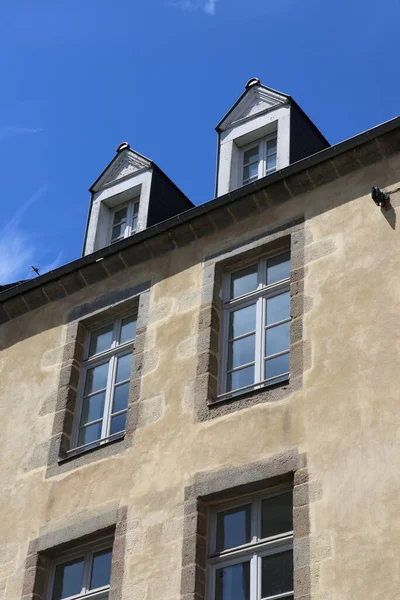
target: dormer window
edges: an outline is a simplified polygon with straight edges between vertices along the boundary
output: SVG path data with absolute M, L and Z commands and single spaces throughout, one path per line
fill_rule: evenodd
M 276 134 L 273 134 L 248 146 L 243 151 L 243 161 L 241 185 L 245 185 L 273 172 L 276 170 L 277 158 L 277 139 Z
M 193 207 L 193 205 L 186 197 L 152 161 L 131 149 L 128 143 L 124 142 L 118 146 L 115 156 L 99 177 L 90 188 L 91 200 L 84 244 L 83 254 L 87 255 L 117 242 Z
M 137 225 L 139 208 L 139 201 L 131 201 L 123 206 L 119 206 L 114 209 L 111 214 L 112 218 L 111 236 L 110 243 L 114 243 L 135 233 L 137 229 Z
M 262 85 L 259 79 L 253 78 L 247 82 L 243 93 L 217 126 L 218 138 L 216 196 L 221 196 L 279 170 L 283 170 L 291 164 L 322 150 L 329 146 L 328 142 L 290 96 Z

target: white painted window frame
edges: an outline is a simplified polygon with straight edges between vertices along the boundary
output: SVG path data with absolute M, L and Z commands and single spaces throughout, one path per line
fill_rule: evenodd
M 239 177 L 239 187 L 246 185 L 276 171 L 278 162 L 277 149 L 277 132 L 275 132 L 261 139 L 247 145 L 241 148 L 241 171 Z M 245 180 L 244 175 L 244 166 L 245 168 L 244 158 L 245 152 L 254 148 L 258 148 L 258 176 L 250 180 Z M 272 153 L 276 155 L 276 167 L 272 169 L 267 170 L 266 166 L 267 150 L 267 143 L 272 140 L 276 140 L 276 153 Z
M 213 508 L 211 519 L 208 567 L 209 571 L 208 586 L 210 600 L 216 600 L 215 591 L 216 571 L 222 568 L 245 562 L 247 559 L 250 563 L 250 600 L 278 600 L 293 596 L 294 590 L 285 593 L 262 599 L 261 588 L 262 557 L 286 551 L 293 550 L 293 530 L 262 539 L 261 532 L 262 500 L 283 494 L 292 490 L 291 486 L 284 485 L 268 493 L 244 497 L 235 501 L 219 505 Z M 233 508 L 250 505 L 251 509 L 251 541 L 246 544 L 217 553 L 216 549 L 217 531 L 217 514 Z
M 86 336 L 84 348 L 84 360 L 81 365 L 81 370 L 78 388 L 78 399 L 73 432 L 72 447 L 69 453 L 75 453 L 78 451 L 92 448 L 123 436 L 125 432 L 120 432 L 110 435 L 111 415 L 113 396 L 117 365 L 117 359 L 125 355 L 132 353 L 132 362 L 135 339 L 122 344 L 118 342 L 120 335 L 122 321 L 128 317 L 133 317 L 137 320 L 137 312 L 131 311 L 114 320 L 103 323 L 88 331 Z M 92 368 L 109 362 L 105 401 L 102 421 L 101 437 L 97 440 L 78 447 L 78 441 L 80 425 L 80 421 L 83 407 L 84 393 L 84 389 L 87 371 Z M 112 343 L 110 348 L 89 358 L 89 350 L 91 334 L 113 323 Z M 127 408 L 112 415 L 115 416 L 127 412 Z M 124 380 L 124 382 L 119 382 L 118 386 L 131 380 Z M 99 420 L 91 422 L 94 424 Z M 98 391 L 95 393 L 102 393 Z
M 110 584 L 93 590 L 88 589 L 90 585 L 90 578 L 93 559 L 93 555 L 100 551 L 110 549 L 112 552 L 113 541 L 113 537 L 108 537 L 94 544 L 83 545 L 71 551 L 62 554 L 52 563 L 47 588 L 46 600 L 52 600 L 54 588 L 56 568 L 58 566 L 78 558 L 84 558 L 83 587 L 80 594 L 71 596 L 62 600 L 108 600 L 109 596 Z
M 130 201 L 114 207 L 110 211 L 110 220 L 108 238 L 109 243 L 112 244 L 117 242 L 131 235 L 137 231 L 137 224 L 139 209 L 140 202 L 140 198 L 138 197 Z M 114 217 L 115 213 L 127 207 L 127 214 L 125 227 L 124 232 L 122 236 L 112 241 L 112 233 L 114 225 Z M 134 226 L 134 220 L 136 217 L 136 226 Z
M 288 352 L 284 351 L 265 357 L 265 337 L 264 333 L 266 329 L 291 321 L 291 317 L 267 326 L 265 322 L 266 310 L 266 301 L 271 297 L 290 291 L 290 277 L 270 285 L 266 285 L 267 271 L 267 261 L 289 251 L 285 250 L 275 254 L 265 256 L 256 261 L 251 261 L 236 267 L 225 274 L 223 285 L 223 291 L 221 357 L 222 370 L 219 385 L 220 393 L 218 398 L 228 397 L 289 379 L 290 371 L 268 379 L 264 379 L 264 367 L 265 359 L 275 358 Z M 228 372 L 242 369 L 247 365 L 242 365 L 237 369 L 228 370 L 229 322 L 229 314 L 239 308 L 243 308 L 252 304 L 256 304 L 255 356 L 255 380 L 253 384 L 228 391 L 227 386 Z M 256 264 L 258 265 L 258 285 L 257 290 L 230 300 L 230 292 L 231 276 L 236 272 Z M 243 337 L 247 336 L 252 332 L 247 332 Z M 248 363 L 248 367 L 254 363 Z

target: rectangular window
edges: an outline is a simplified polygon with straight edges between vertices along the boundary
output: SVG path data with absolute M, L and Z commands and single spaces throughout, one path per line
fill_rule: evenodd
M 133 347 L 136 331 L 136 315 L 128 315 L 92 331 L 88 334 L 85 349 L 85 359 L 82 366 L 79 390 L 79 408 L 75 425 L 74 448 L 91 447 L 112 439 L 122 434 L 125 429 L 133 354 Z
M 100 545 L 91 547 L 66 555 L 55 561 L 52 571 L 50 581 L 48 600 L 63 600 L 72 599 L 77 600 L 89 598 L 92 600 L 109 600 L 109 595 L 112 553 L 112 541 L 110 540 Z
M 213 516 L 210 551 L 208 563 L 210 576 L 210 600 L 261 600 L 294 599 L 293 584 L 293 513 L 292 490 L 280 489 L 265 495 L 260 495 L 228 505 L 215 508 Z
M 241 185 L 245 185 L 275 171 L 277 164 L 277 139 L 276 134 L 272 134 L 272 135 L 255 143 L 243 150 L 243 164 Z
M 110 243 L 114 243 L 135 233 L 137 229 L 139 206 L 139 201 L 132 201 L 125 205 L 116 207 L 111 214 L 112 219 L 111 222 L 111 232 Z
M 275 256 L 264 259 L 226 275 L 224 289 L 223 318 L 223 352 L 222 359 L 223 369 L 221 387 L 221 394 L 250 390 L 260 385 L 272 384 L 287 380 L 289 376 L 290 320 L 290 258 L 289 251 Z

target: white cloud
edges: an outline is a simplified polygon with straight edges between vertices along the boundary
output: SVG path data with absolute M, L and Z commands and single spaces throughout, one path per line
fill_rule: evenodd
M 201 11 L 211 16 L 215 16 L 216 12 L 216 0 L 171 0 L 166 4 L 169 6 L 179 8 L 183 10 L 190 11 Z
M 21 225 L 21 221 L 22 217 L 33 204 L 47 192 L 47 185 L 42 185 L 14 214 L 10 221 L 0 230 L 0 284 L 10 283 L 17 280 L 29 278 L 32 274 L 30 269 L 37 251 L 36 245 L 30 237 L 26 233 Z M 51 263 L 48 267 L 53 267 Z
M 216 13 L 216 0 L 207 0 L 205 5 L 204 6 L 204 12 L 210 15 L 214 16 Z
M 28 267 L 32 262 L 34 252 L 34 248 L 28 244 L 30 243 L 23 234 L 17 230 L 7 230 L 2 236 L 0 242 L 0 285 L 13 282 L 27 277 L 28 271 Z
M 40 128 L 33 128 L 14 126 L 0 126 L 0 142 L 4 142 L 17 136 L 29 135 L 39 133 L 44 130 Z

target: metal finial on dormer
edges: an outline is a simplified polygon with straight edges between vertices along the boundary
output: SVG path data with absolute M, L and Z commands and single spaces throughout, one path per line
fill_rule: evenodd
M 249 79 L 245 85 L 245 89 L 249 89 L 249 88 L 254 86 L 257 85 L 257 86 L 261 84 L 260 79 L 255 77 Z
M 130 145 L 127 141 L 123 142 L 117 147 L 116 152 L 118 153 L 126 149 L 130 149 Z

